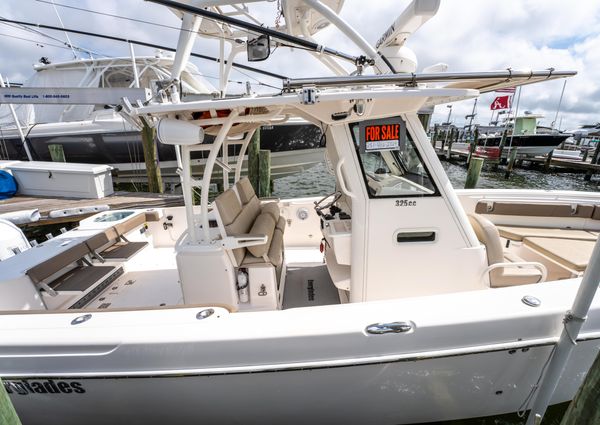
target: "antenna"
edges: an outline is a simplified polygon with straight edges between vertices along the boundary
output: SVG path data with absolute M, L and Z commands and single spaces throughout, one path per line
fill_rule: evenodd
M 409 5 L 379 39 L 375 45 L 376 49 L 384 48 L 390 46 L 402 46 L 408 38 L 437 13 L 441 0 L 413 0 Z

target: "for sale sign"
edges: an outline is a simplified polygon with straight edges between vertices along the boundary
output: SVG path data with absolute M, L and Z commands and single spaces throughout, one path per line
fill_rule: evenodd
M 404 121 L 399 118 L 388 119 L 364 121 L 359 124 L 360 138 L 360 143 L 359 147 L 361 153 L 374 151 L 398 150 L 404 143 L 406 135 L 406 127 Z

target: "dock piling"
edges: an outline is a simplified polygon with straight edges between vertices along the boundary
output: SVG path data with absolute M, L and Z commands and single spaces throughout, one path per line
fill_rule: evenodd
M 7 425 L 21 425 L 21 422 L 7 393 L 4 384 L 0 378 L 0 424 Z
M 470 162 L 467 173 L 467 177 L 465 183 L 465 189 L 471 189 L 476 187 L 484 162 L 483 158 L 472 157 Z
M 271 154 L 270 150 L 264 150 L 260 149 L 258 157 L 259 161 L 258 192 L 257 192 L 259 197 L 267 197 L 271 196 Z
M 591 165 L 595 165 L 598 164 L 599 157 L 600 151 L 600 145 L 596 147 L 594 154 L 591 161 Z M 590 181 L 592 176 L 594 172 L 593 167 L 590 167 L 586 172 L 584 179 L 586 181 Z
M 517 157 L 517 149 L 515 148 L 511 148 L 509 156 L 509 160 L 505 174 L 505 179 L 508 179 L 512 173 Z
M 259 162 L 260 140 L 260 128 L 255 131 L 252 137 L 248 147 L 248 176 L 251 183 L 254 189 L 257 194 L 259 193 Z
M 164 189 L 162 182 L 161 172 L 158 163 L 158 155 L 156 143 L 156 127 L 150 127 L 145 121 L 141 130 L 143 151 L 147 175 L 148 188 L 148 192 L 155 193 L 163 193 Z
M 600 409 L 597 408 L 600 397 L 600 352 L 599 352 L 582 385 L 579 389 L 564 415 L 560 425 L 596 424 L 600 423 Z
M 552 161 L 553 151 L 550 151 L 547 155 L 544 164 L 544 172 L 546 172 L 546 173 L 550 171 L 550 166 Z

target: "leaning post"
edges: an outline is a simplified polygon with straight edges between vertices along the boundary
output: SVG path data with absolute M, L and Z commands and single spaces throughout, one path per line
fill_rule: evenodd
M 0 424 L 5 425 L 21 425 L 20 420 L 8 395 L 1 379 L 0 380 Z
M 148 186 L 148 191 L 152 193 L 163 193 L 163 187 L 161 174 L 158 159 L 158 155 L 156 143 L 156 127 L 150 127 L 144 120 L 141 132 L 142 138 L 143 151 L 146 169 Z

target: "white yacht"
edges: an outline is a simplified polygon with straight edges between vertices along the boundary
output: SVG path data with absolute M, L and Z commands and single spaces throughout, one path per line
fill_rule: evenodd
M 417 115 L 421 107 L 473 98 L 483 90 L 570 76 L 573 72 L 544 71 L 447 74 L 418 74 L 411 70 L 404 42 L 409 22 L 424 22 L 437 11 L 438 2 L 416 1 L 397 20 L 378 45 L 387 57 L 369 61 L 380 73 L 387 66 L 396 73 L 290 80 L 279 94 L 178 102 L 176 92 L 169 93 L 168 100 L 127 109 L 131 122 L 142 119 L 156 126 L 161 142 L 181 149 L 181 179 L 187 204 L 183 207 L 103 212 L 82 221 L 79 227 L 0 262 L 0 376 L 24 424 L 43 424 L 54 421 L 64 424 L 246 423 L 409 424 L 478 417 L 528 410 L 543 392 L 539 382 L 560 348 L 562 326 L 585 322 L 580 332 L 571 334 L 576 343 L 550 404 L 571 400 L 597 354 L 600 343 L 600 295 L 592 300 L 587 318 L 567 313 L 583 281 L 600 228 L 600 193 L 523 190 L 453 190 Z M 242 177 L 243 156 L 253 132 L 263 124 L 280 123 L 297 116 L 325 129 L 327 163 L 336 180 L 336 191 L 320 199 L 258 199 L 248 179 Z M 296 8 L 288 17 L 311 13 L 311 19 L 324 19 L 331 7 L 319 1 L 282 1 L 283 6 Z M 184 14 L 181 47 L 175 60 L 185 63 L 190 31 L 207 9 L 186 8 Z M 203 178 L 192 177 L 189 166 L 193 152 L 207 152 Z M 207 194 L 218 167 L 224 191 L 211 203 Z M 200 191 L 200 204 L 194 206 L 192 190 Z M 216 110 L 225 112 L 214 118 L 203 112 Z M 238 145 L 236 156 L 226 148 Z
M 22 104 L 15 107 L 18 121 L 33 159 L 41 161 L 61 161 L 111 165 L 115 170 L 115 181 L 142 183 L 147 179 L 140 131 L 122 118 L 110 105 L 70 105 Z M 23 86 L 48 88 L 65 86 L 93 88 L 135 88 L 135 72 L 141 87 L 156 88 L 159 83 L 169 78 L 173 64 L 173 56 L 160 51 L 153 56 L 83 59 L 57 63 L 41 63 L 34 66 L 35 73 Z M 262 129 L 260 147 L 272 151 L 272 174 L 274 178 L 283 177 L 309 168 L 322 161 L 323 151 L 320 145 L 322 137 L 321 130 L 303 120 L 294 120 L 280 126 L 269 126 Z M 27 153 L 12 115 L 7 105 L 1 105 L 0 110 L 0 159 L 11 160 L 27 160 Z M 206 80 L 194 64 L 188 62 L 180 75 L 181 97 L 185 100 L 214 98 L 220 91 Z M 157 144 L 157 154 L 164 181 L 168 183 L 179 183 L 175 149 L 171 146 Z M 194 174 L 200 174 L 206 161 L 202 153 L 194 154 L 192 163 Z

